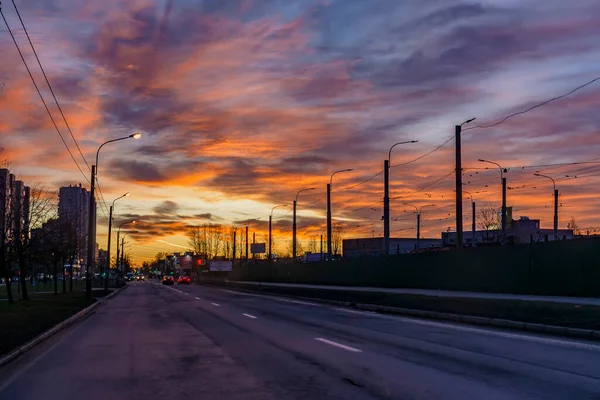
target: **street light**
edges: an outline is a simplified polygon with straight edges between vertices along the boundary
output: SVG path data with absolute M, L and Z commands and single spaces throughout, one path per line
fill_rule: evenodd
M 463 190 L 464 193 L 468 194 L 471 200 L 472 210 L 472 247 L 475 247 L 476 224 L 476 205 L 473 199 L 473 197 L 471 193 Z
M 277 208 L 282 207 L 286 207 L 287 205 L 288 204 L 283 204 L 281 205 L 277 205 L 273 207 L 269 216 L 269 231 L 268 252 L 268 256 L 269 262 L 271 262 L 272 256 L 272 221 L 273 211 Z
M 389 254 L 390 226 L 390 209 L 389 186 L 389 174 L 391 159 L 391 155 L 392 149 L 398 145 L 409 144 L 418 142 L 418 140 L 410 140 L 396 143 L 391 146 L 388 153 L 388 159 L 384 160 L 384 213 L 383 217 L 384 221 L 384 254 Z
M 105 291 L 108 291 L 108 282 L 110 271 L 110 259 L 111 247 L 112 225 L 112 216 L 114 207 L 116 201 L 122 198 L 129 196 L 131 193 L 127 192 L 119 197 L 113 200 L 111 207 L 110 205 L 109 216 L 108 238 L 107 249 L 107 260 L 105 272 L 106 274 L 104 278 L 104 287 Z M 118 247 L 118 241 L 117 244 Z M 117 262 L 118 264 L 118 259 Z
M 332 173 L 330 177 L 330 181 L 327 185 L 327 255 L 328 253 L 327 261 L 330 261 L 332 257 L 332 242 L 331 238 L 332 232 L 331 209 L 331 198 L 332 180 L 334 175 L 338 173 L 349 172 L 354 170 L 351 168 L 349 169 L 345 169 L 336 171 Z
M 554 236 L 554 240 L 558 240 L 558 195 L 559 197 L 558 191 L 556 188 L 555 180 L 551 177 L 546 175 L 541 174 L 537 172 L 533 174 L 536 176 L 543 177 L 551 180 L 553 184 L 554 202 L 554 219 L 553 224 Z
M 410 203 L 402 203 L 402 204 L 414 207 L 417 217 L 417 231 L 416 246 L 416 250 L 419 251 L 420 249 L 420 225 L 422 209 L 426 207 L 433 207 L 436 205 L 430 204 L 424 205 L 419 208 L 416 206 Z
M 475 120 L 475 118 L 472 118 L 459 125 L 455 125 L 455 185 L 456 197 L 455 201 L 456 207 L 456 222 L 457 244 L 457 249 L 462 249 L 463 245 L 463 227 L 462 204 L 462 161 L 461 138 L 462 126 Z
M 506 212 L 507 214 L 506 195 L 506 179 L 503 174 L 508 171 L 497 163 L 489 160 L 479 159 L 478 162 L 489 163 L 495 165 L 500 169 L 501 176 L 502 192 L 502 208 L 501 223 L 503 235 L 506 240 L 507 217 Z
M 115 139 L 109 140 L 101 144 L 97 150 L 95 160 L 95 164 L 91 166 L 90 194 L 88 218 L 89 225 L 88 228 L 88 245 L 87 254 L 86 277 L 86 298 L 89 302 L 91 299 L 91 290 L 92 288 L 90 276 L 95 264 L 95 246 L 96 238 L 95 231 L 96 225 L 95 185 L 97 174 L 97 168 L 99 164 L 99 151 L 107 144 L 132 138 L 137 139 L 141 138 L 141 133 L 137 132 L 127 136 Z
M 295 199 L 293 202 L 293 227 L 292 254 L 293 252 L 292 257 L 293 262 L 295 262 L 297 257 L 296 242 L 296 236 L 297 230 L 296 219 L 297 203 L 299 194 L 305 191 L 309 191 L 317 188 L 312 187 L 314 188 L 307 188 L 299 190 L 296 195 Z
M 123 226 L 127 224 L 131 223 L 135 224 L 137 222 L 134 220 L 130 220 L 132 221 L 126 221 L 120 224 L 118 229 L 117 236 L 117 248 L 116 263 L 117 271 L 119 271 L 119 260 L 120 262 L 119 255 L 119 249 L 120 235 L 120 231 Z

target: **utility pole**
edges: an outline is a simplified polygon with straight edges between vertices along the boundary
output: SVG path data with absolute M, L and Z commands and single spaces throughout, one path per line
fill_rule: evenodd
M 293 202 L 293 211 L 292 242 L 292 262 L 295 263 L 297 258 L 296 241 L 297 228 L 296 221 L 297 204 L 297 200 L 296 198 Z
M 506 240 L 507 218 L 507 201 L 506 203 L 507 192 L 506 177 L 502 176 L 502 208 L 501 223 L 503 235 L 504 239 Z
M 506 239 L 507 219 L 507 211 L 506 198 L 507 194 L 506 192 L 507 188 L 506 183 L 506 179 L 503 174 L 508 171 L 501 167 L 501 165 L 495 162 L 483 159 L 479 159 L 480 162 L 489 163 L 497 166 L 500 170 L 501 175 L 502 195 L 501 223 L 501 227 L 504 239 Z
M 249 241 L 248 243 L 249 237 L 248 235 L 249 227 L 250 226 L 246 225 L 245 230 L 245 262 L 246 266 L 248 265 L 249 251 Z
M 124 237 L 120 240 L 122 241 L 121 246 L 121 265 L 122 275 L 125 276 L 124 256 L 124 241 L 125 237 Z
M 389 174 L 391 159 L 391 153 L 393 148 L 398 145 L 413 143 L 417 143 L 419 141 L 413 140 L 409 141 L 405 141 L 396 143 L 391 146 L 388 153 L 388 159 L 384 161 L 384 213 L 383 217 L 384 221 L 384 254 L 387 255 L 389 254 L 390 233 L 390 209 L 389 186 Z
M 313 190 L 316 189 L 313 187 L 311 188 L 307 188 L 299 190 L 296 195 L 295 199 L 293 202 L 293 227 L 292 250 L 292 258 L 293 262 L 296 262 L 297 254 L 297 226 L 296 222 L 297 206 L 298 197 L 301 192 Z
M 236 255 L 236 238 L 237 228 L 238 227 L 234 228 L 233 236 L 232 253 L 232 268 L 235 263 Z
M 462 202 L 462 168 L 461 139 L 462 125 L 472 122 L 476 118 L 472 118 L 455 127 L 455 176 L 456 208 L 456 226 L 457 246 L 458 250 L 463 248 L 463 218 L 462 211 L 463 213 Z
M 383 217 L 384 221 L 384 254 L 387 255 L 389 254 L 390 232 L 390 209 L 389 186 L 389 158 L 384 161 L 384 197 L 383 201 L 384 205 L 384 213 Z
M 475 247 L 475 243 L 476 237 L 475 239 L 476 233 L 476 204 L 473 200 L 472 203 L 472 247 Z
M 269 215 L 269 228 L 268 233 L 269 231 L 268 240 L 268 255 L 269 263 L 271 263 L 272 257 L 272 215 Z
M 323 234 L 321 234 L 320 237 L 320 260 L 322 263 L 323 259 Z
M 117 275 L 117 277 L 120 271 L 120 244 L 120 228 L 117 233 L 117 239 L 116 243 L 117 247 L 116 257 L 115 264 Z
M 463 245 L 463 228 L 462 211 L 463 213 L 462 204 L 462 171 L 461 148 L 461 135 L 462 125 L 456 125 L 455 128 L 455 169 L 456 213 L 456 244 L 458 249 L 462 249 Z
M 554 213 L 553 228 L 554 240 L 558 240 L 558 209 L 559 201 L 558 203 L 559 192 L 556 188 L 555 180 L 551 177 L 547 175 L 544 175 L 539 173 L 535 173 L 534 176 L 544 177 L 551 180 L 553 184 L 554 204 Z
M 108 290 L 108 282 L 110 274 L 110 262 L 111 264 L 110 257 L 111 246 L 112 226 L 112 221 L 113 205 L 111 205 L 109 209 L 109 226 L 108 231 L 107 254 L 107 258 L 105 274 L 106 274 L 104 278 L 104 287 L 106 293 Z
M 420 249 L 420 228 L 421 214 L 419 211 L 417 214 L 417 231 L 416 248 L 418 252 Z
M 554 222 L 553 226 L 554 232 L 554 240 L 558 240 L 558 207 L 559 201 L 558 203 L 559 194 L 558 189 L 554 189 Z
M 331 261 L 332 251 L 332 245 L 331 236 L 332 232 L 331 209 L 331 185 L 329 182 L 327 185 L 327 242 L 327 261 Z
M 86 275 L 86 300 L 90 302 L 92 295 L 91 271 L 93 271 L 95 260 L 95 239 L 94 230 L 96 218 L 95 217 L 95 189 L 96 169 L 96 165 L 92 165 L 91 168 L 90 194 L 89 201 L 88 224 L 89 222 L 88 231 L 88 245 L 87 252 Z
M 342 170 L 338 170 L 332 173 L 330 177 L 330 181 L 327 185 L 327 261 L 330 261 L 332 258 L 332 230 L 331 207 L 331 193 L 333 176 L 338 173 L 345 172 L 349 172 L 354 170 L 352 169 L 346 169 Z

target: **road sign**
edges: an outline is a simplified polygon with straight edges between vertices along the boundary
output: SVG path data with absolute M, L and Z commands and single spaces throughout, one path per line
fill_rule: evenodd
M 266 253 L 266 244 L 264 243 L 252 243 L 251 246 L 251 253 L 253 254 L 257 254 Z

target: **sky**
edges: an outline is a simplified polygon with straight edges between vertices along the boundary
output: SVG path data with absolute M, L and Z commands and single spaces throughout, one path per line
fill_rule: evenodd
M 325 226 L 325 188 L 334 170 L 354 169 L 333 177 L 332 210 L 334 221 L 344 226 L 344 238 L 382 236 L 383 161 L 393 143 L 418 139 L 418 143 L 395 146 L 390 159 L 392 237 L 416 236 L 415 208 L 431 204 L 422 211 L 422 237 L 440 238 L 440 231 L 454 230 L 454 126 L 472 118 L 477 120 L 463 126 L 462 147 L 464 186 L 479 207 L 499 207 L 501 202 L 500 169 L 477 159 L 489 159 L 507 168 L 508 201 L 514 215 L 541 219 L 542 227 L 552 228 L 553 182 L 533 175 L 537 170 L 554 178 L 560 193 L 560 228 L 573 217 L 580 227 L 600 227 L 600 211 L 597 199 L 600 170 L 600 80 L 565 97 L 487 128 L 507 116 L 564 94 L 599 76 L 600 2 L 593 0 L 470 1 L 374 0 L 140 0 L 89 2 L 70 0 L 15 1 L 76 142 L 72 138 L 47 87 L 10 0 L 3 2 L 3 11 L 62 136 L 82 171 L 73 161 L 38 96 L 4 23 L 0 24 L 0 153 L 21 180 L 57 192 L 60 186 L 82 183 L 86 187 L 97 148 L 105 141 L 141 131 L 143 137 L 103 146 L 98 167 L 98 242 L 104 249 L 107 237 L 107 205 L 127 191 L 132 195 L 115 203 L 115 224 L 134 219 L 139 222 L 129 230 L 136 263 L 151 259 L 157 251 L 180 251 L 187 246 L 186 232 L 190 226 L 209 222 L 241 227 L 251 220 L 250 229 L 262 238 L 273 206 L 287 204 L 273 210 L 273 232 L 280 251 L 291 238 L 291 205 L 298 190 L 315 187 L 298 197 L 298 234 L 303 243 L 322 233 Z M 464 225 L 470 227 L 470 196 L 464 195 Z

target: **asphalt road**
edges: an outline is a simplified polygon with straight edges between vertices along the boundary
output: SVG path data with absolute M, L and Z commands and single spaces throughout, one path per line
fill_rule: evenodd
M 0 383 L 0 399 L 7 399 L 256 399 L 600 399 L 600 345 L 588 342 L 517 333 L 368 313 L 299 301 L 191 285 L 168 287 L 149 282 L 136 282 L 62 337 L 46 351 Z

